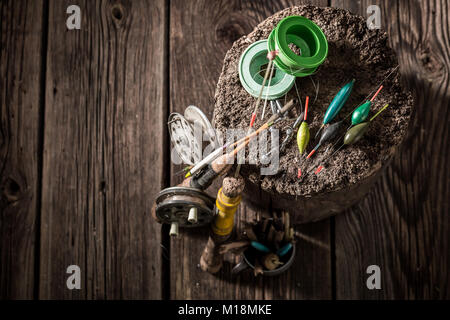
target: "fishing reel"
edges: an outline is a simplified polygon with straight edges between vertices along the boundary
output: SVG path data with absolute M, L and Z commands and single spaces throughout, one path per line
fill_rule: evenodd
M 177 186 L 175 187 L 170 187 L 163 190 L 159 193 L 155 201 L 154 215 L 158 222 L 169 224 L 171 225 L 170 234 L 172 236 L 177 236 L 179 227 L 191 228 L 204 226 L 210 223 L 214 217 L 214 207 L 215 199 L 199 189 L 188 187 Z
M 204 177 L 199 178 L 202 172 L 198 172 L 200 174 L 185 180 L 185 182 L 178 186 L 166 188 L 159 192 L 152 209 L 152 215 L 159 222 L 171 225 L 170 236 L 178 236 L 178 227 L 187 228 L 200 227 L 209 224 L 214 217 L 214 209 L 215 199 L 204 192 L 209 181 L 205 181 Z M 187 107 L 183 115 L 179 113 L 171 113 L 169 117 L 168 126 L 170 137 L 176 152 L 182 161 L 187 164 L 192 166 L 202 160 L 202 147 L 204 140 L 215 148 L 220 145 L 214 129 L 207 117 L 199 108 L 191 105 Z M 196 125 L 200 126 L 201 132 L 196 131 Z

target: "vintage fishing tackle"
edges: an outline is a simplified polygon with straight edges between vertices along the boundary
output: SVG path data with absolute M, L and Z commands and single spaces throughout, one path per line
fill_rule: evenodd
M 367 118 L 369 114 L 372 102 L 382 89 L 383 85 L 382 84 L 372 98 L 364 103 L 358 107 L 353 111 L 351 121 L 353 126 L 361 123 L 365 121 Z
M 288 253 L 292 248 L 293 247 L 292 243 L 288 243 L 286 244 L 278 250 L 277 250 L 276 254 L 280 257 L 282 257 Z
M 179 227 L 195 227 L 207 224 L 214 218 L 213 207 L 214 202 L 211 197 L 204 192 L 218 176 L 223 175 L 231 168 L 234 159 L 238 152 L 248 146 L 251 140 L 261 132 L 271 126 L 275 120 L 279 117 L 279 113 L 271 117 L 268 122 L 261 126 L 258 130 L 230 145 L 233 150 L 215 159 L 211 159 L 212 163 L 206 162 L 196 174 L 187 178 L 180 184 L 176 187 L 166 188 L 160 192 L 152 207 L 152 215 L 158 222 L 163 223 L 171 224 L 170 235 L 177 236 Z M 288 111 L 295 104 L 293 99 L 282 108 L 281 113 Z M 221 148 L 217 149 L 222 151 Z
M 370 111 L 370 108 L 373 101 L 382 89 L 384 87 L 381 85 L 372 98 L 359 106 L 352 112 L 352 120 L 351 118 L 352 123 L 348 130 L 353 126 L 355 126 L 361 123 L 366 120 Z M 314 149 L 310 153 L 307 158 L 311 157 L 314 153 L 320 146 L 322 144 L 333 139 L 334 138 L 343 122 L 343 120 L 338 122 L 327 127 L 323 133 L 319 142 Z M 352 135 L 359 130 L 363 127 L 358 127 L 358 129 L 354 129 L 351 133 Z
M 347 131 L 344 138 L 344 145 L 348 145 L 353 144 L 359 141 L 363 136 L 366 132 L 369 126 L 369 122 L 364 122 L 354 126 Z
M 355 110 L 352 111 L 352 125 L 355 125 L 365 121 L 368 115 L 370 110 L 371 104 L 383 88 L 383 83 L 400 67 L 398 66 L 397 66 L 389 72 L 389 74 L 380 82 L 380 86 L 376 92 L 369 101 L 368 99 L 364 104 L 358 106 Z M 371 93 L 363 100 L 363 101 L 367 99 L 371 94 Z M 345 119 L 350 115 L 350 114 L 345 117 Z
M 184 163 L 191 165 L 201 160 L 201 154 L 202 150 L 201 145 L 197 139 L 195 139 L 194 128 L 192 124 L 180 113 L 173 112 L 169 116 L 168 123 L 169 135 L 175 150 L 177 154 Z
M 355 109 L 355 111 L 353 111 L 351 121 L 352 125 L 354 126 L 361 123 L 366 120 L 369 114 L 371 106 L 371 101 L 367 100 L 369 101 L 367 101 Z
M 267 270 L 273 270 L 284 264 L 284 263 L 280 261 L 278 256 L 276 254 L 272 253 L 269 253 L 262 258 L 262 262 L 264 266 Z
M 164 189 L 158 195 L 152 208 L 152 215 L 159 223 L 171 224 L 170 233 L 171 236 L 177 236 L 179 227 L 197 227 L 209 224 L 214 218 L 214 199 L 200 189 L 183 186 L 177 186 Z
M 262 80 L 261 87 L 258 94 L 253 113 L 252 113 L 248 129 L 246 134 L 250 134 L 256 119 L 257 112 L 262 98 L 264 87 L 265 89 L 265 84 L 269 76 L 273 70 L 272 66 L 274 62 L 274 60 L 278 54 L 278 50 L 272 50 L 267 52 L 266 58 L 268 61 L 268 65 L 263 79 Z M 266 104 L 269 97 L 269 92 L 272 86 L 268 85 L 267 88 L 265 103 L 264 104 L 264 109 Z M 240 162 L 237 166 L 235 173 L 235 177 L 239 176 L 239 172 L 241 167 L 241 163 Z M 293 81 L 295 83 L 295 76 Z
M 355 143 L 359 141 L 364 135 L 367 131 L 369 127 L 370 122 L 371 122 L 382 112 L 390 105 L 386 104 L 367 122 L 362 123 L 350 128 L 346 133 L 344 137 L 344 143 L 329 156 L 323 160 L 323 163 L 327 161 L 335 155 L 340 149 L 346 145 L 350 145 Z M 323 169 L 323 165 L 319 165 L 315 173 L 317 174 Z M 311 171 L 310 169 L 306 174 L 307 176 Z
M 359 141 L 364 135 L 367 131 L 369 127 L 370 122 L 374 119 L 383 111 L 388 107 L 388 104 L 387 104 L 374 115 L 368 122 L 365 122 L 358 124 L 347 131 L 344 138 L 344 145 L 348 145 L 353 144 Z
M 302 112 L 296 119 L 291 127 L 289 127 L 286 131 L 286 136 L 282 143 L 280 147 L 280 151 L 284 150 L 287 145 L 291 139 L 294 134 L 294 133 L 299 127 L 303 121 L 304 117 L 304 112 Z
M 301 155 L 305 151 L 309 141 L 310 137 L 309 127 L 307 121 L 306 123 L 307 117 L 308 108 L 309 100 L 309 96 L 306 97 L 305 108 L 305 114 L 303 122 L 301 124 L 297 134 L 297 140 L 298 148 Z
M 264 245 L 259 242 L 255 241 L 251 241 L 251 246 L 257 250 L 263 252 L 267 253 L 271 252 L 269 248 L 268 247 Z
M 226 149 L 231 148 L 238 145 L 245 141 L 247 141 L 266 129 L 272 126 L 275 122 L 280 116 L 288 113 L 291 108 L 295 105 L 296 101 L 297 100 L 293 99 L 288 102 L 280 111 L 280 112 L 271 116 L 268 121 L 255 131 L 242 138 L 235 142 L 231 144 L 227 144 L 215 150 L 203 159 L 194 165 L 186 175 L 188 177 L 198 172 L 212 161 L 220 156 Z
M 273 100 L 284 96 L 292 87 L 295 81 L 295 77 L 284 72 L 277 67 L 273 68 L 273 62 L 267 58 L 268 52 L 267 40 L 261 40 L 252 44 L 245 50 L 240 59 L 238 68 L 240 81 L 244 89 L 252 96 L 259 99 L 263 96 L 266 96 L 268 100 Z M 265 67 L 267 69 L 263 77 L 261 72 Z M 265 84 L 270 80 L 270 85 Z M 272 71 L 272 76 L 269 75 Z
M 317 137 L 325 125 L 332 121 L 340 111 L 344 105 L 351 93 L 355 79 L 352 79 L 350 82 L 343 86 L 333 99 L 328 108 L 324 116 L 323 123 L 321 127 L 317 132 L 315 137 Z
M 294 134 L 298 129 L 304 118 L 304 112 L 302 112 L 296 119 L 293 124 L 293 125 L 287 128 L 285 132 L 286 135 L 281 144 L 279 148 L 280 153 L 285 150 L 286 147 L 291 140 Z M 274 153 L 274 148 L 272 148 L 269 152 L 263 155 L 261 159 L 263 163 L 268 163 L 270 158 Z
M 216 135 L 214 128 L 204 113 L 197 106 L 189 105 L 184 112 L 184 117 L 182 114 L 174 112 L 169 115 L 168 126 L 170 138 L 178 155 L 183 162 L 192 166 L 196 163 L 201 160 L 203 136 L 210 145 L 215 148 L 219 148 L 220 144 Z M 201 136 L 196 132 L 198 124 L 201 129 Z
M 337 134 L 342 124 L 342 120 L 329 126 L 324 130 L 318 143 L 310 153 L 308 154 L 307 159 L 311 157 L 318 149 L 320 146 L 327 142 L 331 141 Z
M 288 16 L 280 21 L 270 34 L 268 40 L 268 47 L 269 51 L 278 50 L 279 54 L 275 57 L 274 61 L 277 67 L 287 73 L 299 77 L 304 77 L 313 74 L 317 69 L 326 59 L 328 52 L 328 43 L 325 35 L 321 29 L 312 21 L 302 16 Z M 289 46 L 292 42 L 301 50 L 298 56 Z
M 301 155 L 305 151 L 309 141 L 310 137 L 309 127 L 307 123 L 304 121 L 303 121 L 299 128 L 297 138 L 298 148 Z
M 218 176 L 226 173 L 231 167 L 232 160 L 238 152 L 247 146 L 250 140 L 245 140 L 232 151 L 222 156 L 215 160 L 199 173 L 194 176 L 185 179 L 182 183 L 175 187 L 166 188 L 159 193 L 152 208 L 152 215 L 158 222 L 171 224 L 170 235 L 177 236 L 179 227 L 198 227 L 210 223 L 215 216 L 213 210 L 214 199 L 204 192 Z
M 371 99 L 362 104 L 353 110 L 352 117 L 351 121 L 352 123 L 348 129 L 352 128 L 351 127 L 359 124 L 366 120 L 370 111 L 370 108 L 373 101 L 382 89 L 384 85 L 381 85 L 374 95 L 373 95 Z M 323 133 L 318 144 L 316 146 L 310 153 L 306 158 L 310 158 L 317 150 L 322 144 L 333 139 L 339 130 L 339 129 L 343 122 L 350 114 L 342 120 L 327 127 Z M 352 134 L 358 130 L 356 129 L 352 131 Z

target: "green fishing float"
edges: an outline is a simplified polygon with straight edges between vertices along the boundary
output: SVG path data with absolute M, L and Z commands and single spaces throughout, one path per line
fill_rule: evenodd
M 387 104 L 377 112 L 368 122 L 364 122 L 356 125 L 349 129 L 346 133 L 344 139 L 344 145 L 348 145 L 353 144 L 359 141 L 364 135 L 367 131 L 369 127 L 370 122 L 371 122 L 382 112 L 387 108 L 389 104 Z
M 367 118 L 369 114 L 371 106 L 373 101 L 382 89 L 383 85 L 382 84 L 370 100 L 368 100 L 356 108 L 354 110 L 351 114 L 351 125 L 348 129 L 349 131 L 352 126 L 356 126 L 364 122 Z M 322 134 L 319 142 L 316 146 L 310 153 L 306 158 L 310 158 L 317 150 L 320 146 L 329 141 L 333 139 L 336 135 L 339 129 L 342 124 L 343 120 L 342 120 L 327 127 Z M 366 132 L 362 129 L 366 126 L 364 125 L 350 131 L 352 135 L 360 131 L 362 135 Z M 350 93 L 351 88 L 353 84 L 347 84 L 344 88 L 347 98 Z M 342 104 L 343 99 L 341 99 Z M 328 109 L 327 112 L 328 115 Z
M 308 124 L 304 121 L 301 125 L 298 131 L 297 139 L 298 147 L 300 154 L 303 154 L 308 144 L 310 136 L 309 128 Z
M 351 121 L 353 126 L 354 126 L 361 123 L 366 120 L 368 116 L 370 111 L 371 105 L 373 101 L 382 89 L 384 85 L 381 85 L 372 98 L 364 103 L 358 107 L 353 111 Z
M 361 123 L 366 120 L 369 114 L 371 106 L 371 101 L 368 100 L 353 111 L 351 121 L 352 125 L 354 126 Z
M 307 118 L 309 100 L 309 96 L 307 96 L 306 99 L 305 105 L 304 120 L 301 124 L 297 134 L 297 143 L 300 154 L 303 154 L 309 142 L 310 137 L 310 133 L 308 123 L 306 122 Z
M 277 67 L 287 73 L 299 77 L 305 77 L 313 74 L 316 70 L 326 59 L 328 52 L 328 45 L 327 40 L 322 30 L 312 21 L 302 16 L 288 16 L 279 22 L 269 35 L 268 42 L 268 51 L 278 51 L 278 54 L 274 61 Z M 293 52 L 288 45 L 295 44 L 300 50 L 300 56 Z
M 353 144 L 359 141 L 364 135 L 368 129 L 369 127 L 369 122 L 364 122 L 354 126 L 346 132 L 344 139 L 344 145 L 348 145 Z
M 389 104 L 385 104 L 370 120 L 366 122 L 360 123 L 352 127 L 347 131 L 345 135 L 343 144 L 328 157 L 323 161 L 326 161 L 331 158 L 343 147 L 347 145 L 351 145 L 361 140 L 361 139 L 365 134 L 368 130 L 371 122 L 381 113 L 389 106 Z M 315 173 L 317 174 L 323 169 L 323 165 L 319 165 Z M 312 171 L 311 170 L 307 172 L 307 174 Z
M 343 86 L 335 96 L 327 109 L 323 119 L 323 123 L 317 132 L 315 137 L 317 137 L 324 127 L 327 124 L 333 120 L 337 115 L 343 107 L 350 95 L 352 91 L 353 85 L 356 79 L 352 79 L 350 82 Z

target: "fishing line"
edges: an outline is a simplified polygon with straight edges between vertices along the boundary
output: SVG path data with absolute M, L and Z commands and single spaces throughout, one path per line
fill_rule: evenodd
M 272 64 L 270 72 L 269 80 L 268 84 L 268 88 L 267 90 L 265 99 L 263 108 L 261 120 L 265 119 L 264 118 L 265 111 L 269 94 L 270 87 L 274 69 L 274 64 Z
M 315 98 L 313 102 L 314 103 L 316 102 L 318 95 L 319 90 L 319 86 L 320 84 L 318 80 L 318 83 L 317 88 L 314 81 L 311 76 L 311 74 L 309 77 L 311 81 L 312 82 L 315 89 Z
M 390 104 L 385 104 L 376 114 L 371 117 L 369 121 L 361 123 L 355 126 L 352 130 L 356 130 L 357 131 L 351 132 L 347 131 L 344 135 L 344 141 L 342 145 L 337 149 L 329 156 L 325 158 L 321 158 L 320 162 L 321 161 L 325 163 L 337 153 L 342 147 L 346 145 L 350 145 L 356 142 L 363 136 L 371 122 L 383 112 L 389 105 Z M 342 137 L 341 137 L 333 144 L 332 148 L 334 148 L 336 144 L 340 141 Z M 318 171 L 319 169 L 323 168 L 323 165 L 319 165 Z
M 348 118 L 357 108 L 373 94 L 377 89 L 373 89 L 358 105 L 358 106 L 345 116 L 341 121 L 342 121 Z M 382 86 L 382 85 L 395 70 L 399 68 L 399 65 L 396 65 L 398 66 L 394 68 L 376 87 L 383 87 Z M 382 90 L 379 88 L 377 94 L 374 95 L 373 98 Z
M 249 134 L 252 128 L 256 118 L 256 116 L 262 96 L 265 85 L 266 82 L 269 75 L 269 71 L 272 67 L 273 61 L 277 55 L 277 51 L 272 51 L 268 52 L 268 57 L 269 61 L 267 69 L 265 73 L 259 94 L 256 103 L 254 111 L 252 114 L 248 130 L 247 129 L 247 134 Z M 237 178 L 239 174 L 241 166 L 241 163 L 238 163 L 235 173 L 235 177 Z M 270 87 L 266 88 L 269 92 L 270 88 Z
M 300 108 L 301 112 L 300 113 L 304 112 L 303 111 L 303 107 L 300 95 L 298 89 L 296 82 L 297 79 L 295 79 L 294 84 L 298 99 L 298 100 L 300 104 Z M 290 70 L 292 74 L 292 69 L 290 66 Z

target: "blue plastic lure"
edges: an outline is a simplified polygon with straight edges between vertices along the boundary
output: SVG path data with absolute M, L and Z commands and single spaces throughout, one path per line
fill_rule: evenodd
M 251 241 L 251 246 L 255 248 L 256 250 L 267 253 L 271 252 L 269 248 L 262 244 L 256 241 Z
M 276 253 L 279 257 L 281 257 L 285 255 L 291 250 L 293 246 L 292 247 L 292 243 L 287 243 L 287 244 L 280 248 Z

